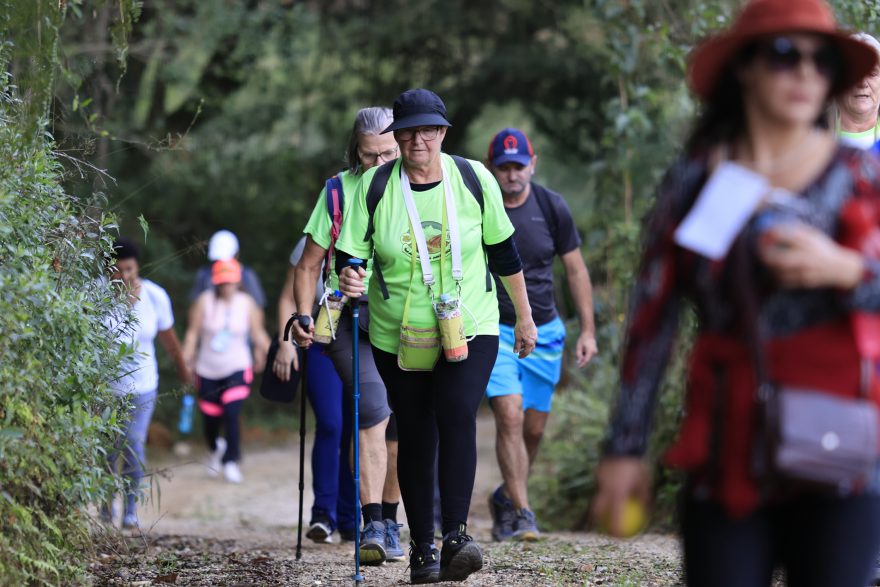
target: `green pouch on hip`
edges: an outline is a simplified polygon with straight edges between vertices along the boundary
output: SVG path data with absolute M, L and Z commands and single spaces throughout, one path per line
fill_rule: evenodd
M 435 326 L 424 328 L 418 328 L 405 324 L 401 324 L 398 354 L 398 365 L 401 370 L 408 371 L 432 371 L 438 360 L 441 352 L 440 330 Z

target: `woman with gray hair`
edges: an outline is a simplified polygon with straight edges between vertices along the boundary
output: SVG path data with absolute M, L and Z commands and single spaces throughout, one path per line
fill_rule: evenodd
M 294 289 L 296 308 L 293 334 L 300 346 L 307 348 L 314 343 L 315 325 L 312 317 L 315 309 L 316 285 L 324 264 L 324 289 L 317 298 L 321 300 L 339 289 L 337 275 L 331 269 L 334 265 L 334 249 L 342 223 L 352 206 L 361 177 L 367 169 L 398 158 L 398 146 L 393 136 L 379 134 L 392 122 L 392 112 L 389 108 L 372 107 L 360 110 L 356 115 L 347 152 L 347 168 L 327 181 L 304 231 L 307 236 L 305 248 L 295 271 Z M 388 560 L 403 560 L 405 555 L 399 544 L 400 526 L 397 522 L 397 508 L 400 498 L 396 472 L 397 443 L 396 426 L 388 424 L 391 413 L 385 387 L 374 362 L 368 334 L 364 330 L 359 338 L 359 421 L 360 495 L 364 527 L 360 541 L 360 559 L 365 564 L 379 565 Z M 325 349 L 343 383 L 343 398 L 339 398 L 339 409 L 345 417 L 352 400 L 354 376 L 352 362 L 353 323 L 350 309 L 345 307 L 337 326 L 328 333 L 332 338 Z M 313 517 L 309 537 L 320 539 L 319 524 L 325 522 L 320 515 Z M 360 324 L 365 329 L 367 325 L 367 299 L 360 300 Z M 279 357 L 289 366 L 290 360 L 279 353 Z M 286 350 L 292 355 L 292 345 L 285 343 Z M 321 399 L 313 407 L 326 402 Z
M 870 149 L 880 138 L 880 125 L 878 125 L 878 114 L 880 114 L 880 66 L 873 69 L 861 82 L 854 86 L 839 98 L 837 102 L 839 113 L 839 135 L 842 143 L 851 146 L 864 149 Z M 875 37 L 863 32 L 852 35 L 853 38 L 871 47 L 880 55 L 880 43 Z

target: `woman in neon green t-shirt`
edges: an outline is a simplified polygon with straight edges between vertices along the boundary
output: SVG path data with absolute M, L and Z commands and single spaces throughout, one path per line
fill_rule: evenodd
M 878 114 L 880 114 L 880 66 L 873 69 L 863 80 L 841 96 L 836 102 L 839 112 L 839 136 L 842 143 L 851 146 L 863 149 L 870 149 L 880 138 L 880 123 L 878 123 Z M 874 37 L 866 33 L 857 33 L 852 37 L 870 46 L 880 55 L 880 42 Z
M 398 472 L 411 535 L 410 571 L 413 584 L 463 579 L 482 566 L 482 552 L 465 530 L 476 468 L 476 414 L 498 352 L 499 310 L 491 278 L 487 280 L 487 259 L 511 296 L 517 312 L 516 347 L 522 358 L 533 350 L 537 332 L 531 317 L 520 260 L 512 238 L 514 230 L 505 212 L 500 192 L 492 174 L 477 162 L 453 158 L 440 151 L 449 124 L 444 104 L 436 94 L 422 89 L 405 91 L 394 103 L 394 122 L 384 132 L 392 131 L 401 149 L 401 160 L 368 171 L 363 178 L 337 243 L 337 270 L 347 256 L 373 260 L 373 274 L 369 284 L 370 334 L 374 359 L 384 381 L 397 419 L 399 439 Z M 459 324 L 448 330 L 468 339 L 467 346 L 440 349 L 438 313 L 444 317 L 446 308 L 457 306 Z M 433 544 L 433 498 L 435 460 L 437 460 L 444 536 L 440 554 Z M 365 293 L 364 271 L 345 268 L 340 274 L 340 289 L 350 297 Z

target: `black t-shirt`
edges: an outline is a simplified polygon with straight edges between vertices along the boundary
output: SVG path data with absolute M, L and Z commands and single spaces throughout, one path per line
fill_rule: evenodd
M 505 208 L 509 218 L 515 228 L 514 238 L 521 259 L 534 322 L 538 325 L 546 324 L 558 316 L 555 300 L 553 278 L 553 262 L 556 255 L 560 256 L 580 247 L 581 243 L 570 209 L 561 195 L 531 182 L 530 194 L 524 204 L 515 208 Z M 497 277 L 495 276 L 498 292 L 501 324 L 515 325 L 516 317 L 513 304 Z M 556 233 L 552 234 L 552 219 L 545 218 L 537 199 L 542 194 L 555 211 L 557 219 Z

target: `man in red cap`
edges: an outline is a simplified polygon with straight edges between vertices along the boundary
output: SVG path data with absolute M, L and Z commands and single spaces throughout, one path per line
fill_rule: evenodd
M 489 146 L 488 165 L 500 186 L 506 212 L 515 228 L 515 238 L 522 261 L 528 295 L 534 320 L 538 327 L 537 352 L 520 361 L 513 352 L 515 315 L 512 303 L 503 287 L 497 287 L 500 309 L 500 348 L 487 390 L 496 421 L 496 453 L 504 482 L 490 497 L 494 540 L 537 540 L 540 534 L 527 497 L 527 480 L 549 415 L 554 389 L 560 378 L 565 338 L 565 327 L 557 312 L 554 293 L 553 263 L 556 256 L 562 260 L 570 289 L 580 320 L 580 332 L 576 345 L 577 365 L 584 368 L 597 351 L 593 314 L 591 281 L 580 248 L 581 242 L 570 211 L 563 197 L 533 182 L 537 158 L 526 135 L 518 129 L 508 128 L 496 134 Z

